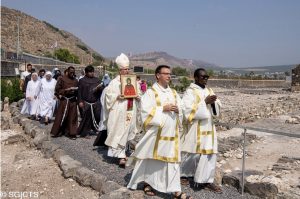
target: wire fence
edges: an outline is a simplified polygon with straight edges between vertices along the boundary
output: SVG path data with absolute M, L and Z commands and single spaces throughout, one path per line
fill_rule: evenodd
M 300 138 L 300 133 L 294 133 L 283 131 L 279 131 L 271 129 L 264 128 L 258 127 L 254 127 L 243 125 L 238 125 L 228 124 L 220 122 L 216 122 L 217 127 L 218 126 L 222 126 L 227 127 L 231 129 L 234 128 L 238 128 L 243 130 L 243 137 L 242 152 L 243 150 L 242 157 L 242 184 L 241 191 L 242 196 L 244 195 L 245 179 L 245 174 L 246 162 L 245 164 L 246 156 L 246 135 L 248 130 L 251 130 L 260 132 L 267 133 L 294 138 Z
M 1 60 L 6 60 L 18 62 L 23 63 L 30 63 L 34 65 L 41 66 L 64 66 L 68 65 L 69 66 L 71 65 L 79 67 L 83 65 L 72 63 L 64 62 L 53 58 L 35 55 L 29 53 L 23 52 L 19 54 L 18 54 L 15 52 L 6 51 L 3 49 L 1 49 Z

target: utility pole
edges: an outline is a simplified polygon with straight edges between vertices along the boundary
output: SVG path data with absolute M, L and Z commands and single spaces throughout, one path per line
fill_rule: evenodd
M 17 19 L 17 59 L 19 59 L 20 44 L 20 37 L 19 30 L 20 32 L 19 23 L 19 16 Z

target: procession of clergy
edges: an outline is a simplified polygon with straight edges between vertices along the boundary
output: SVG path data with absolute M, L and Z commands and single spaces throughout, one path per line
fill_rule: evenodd
M 123 53 L 115 59 L 119 69 L 119 75 L 107 83 L 94 76 L 94 68 L 90 66 L 85 67 L 85 76 L 78 81 L 75 77 L 75 67 L 70 67 L 66 70 L 64 75 L 55 81 L 52 77 L 51 72 L 47 72 L 42 80 L 37 80 L 39 75 L 32 73 L 32 79 L 28 84 L 26 91 L 26 105 L 30 115 L 34 114 L 43 117 L 51 118 L 53 113 L 55 98 L 59 103 L 51 133 L 53 137 L 64 135 L 74 139 L 79 137 L 88 138 L 94 130 L 101 133 L 107 131 L 107 136 L 100 135 L 108 148 L 108 156 L 118 158 L 120 168 L 133 164 L 134 168 L 130 181 L 127 187 L 131 189 L 137 189 L 137 185 L 143 181 L 145 194 L 152 196 L 156 195 L 156 191 L 172 194 L 173 198 L 192 198 L 181 191 L 181 185 L 189 185 L 192 176 L 194 182 L 198 183 L 206 189 L 222 194 L 221 188 L 213 183 L 215 174 L 217 151 L 218 146 L 216 129 L 213 120 L 219 116 L 221 104 L 212 90 L 206 86 L 209 77 L 204 68 L 195 69 L 194 76 L 195 82 L 190 84 L 181 98 L 175 90 L 169 87 L 171 79 L 171 68 L 166 65 L 159 65 L 155 71 L 156 82 L 143 94 L 137 86 L 138 95 L 134 98 L 124 98 L 121 92 L 121 85 L 120 76 L 130 74 L 129 61 L 128 57 Z M 143 136 L 136 145 L 132 154 L 127 158 L 128 143 L 142 132 Z M 77 106 L 78 106 L 81 120 L 78 128 Z

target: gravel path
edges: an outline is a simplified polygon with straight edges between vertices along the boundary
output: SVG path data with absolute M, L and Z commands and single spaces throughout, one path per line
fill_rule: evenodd
M 108 180 L 116 182 L 121 185 L 126 186 L 130 179 L 133 168 L 132 166 L 124 168 L 119 168 L 118 164 L 118 160 L 107 156 L 107 148 L 101 147 L 94 147 L 93 143 L 97 136 L 92 136 L 91 139 L 79 138 L 72 140 L 66 137 L 62 136 L 57 138 L 51 138 L 53 142 L 58 145 L 69 155 L 74 159 L 79 161 L 86 167 L 90 169 L 107 177 Z M 182 186 L 182 190 L 190 195 L 195 199 L 237 199 L 241 198 L 246 199 L 257 199 L 257 197 L 247 194 L 246 193 L 243 197 L 234 187 L 222 186 L 223 192 L 222 194 L 218 194 L 202 189 L 195 187 L 194 188 L 191 182 L 191 186 Z M 153 197 L 145 197 L 148 199 L 162 199 L 160 198 L 168 199 L 172 198 L 170 194 L 157 193 L 157 196 Z M 35 121 L 32 121 L 42 128 L 50 129 L 51 131 L 52 123 L 46 126 Z M 137 189 L 142 189 L 141 184 Z
M 54 143 L 58 144 L 69 155 L 73 158 L 83 163 L 83 165 L 92 170 L 106 176 L 110 180 L 116 182 L 124 186 L 128 185 L 133 167 L 129 167 L 122 169 L 117 166 L 118 161 L 107 156 L 107 149 L 103 148 L 93 147 L 92 145 L 96 137 L 95 136 L 90 139 L 79 138 L 76 140 L 71 140 L 65 137 L 61 137 L 52 139 Z M 250 90 L 252 89 L 244 90 L 242 93 L 237 90 L 216 89 L 215 91 L 220 94 L 220 98 L 224 106 L 224 111 L 228 116 L 232 113 L 234 115 L 241 110 L 246 111 L 250 108 L 256 108 L 259 110 L 264 106 L 278 101 L 278 97 L 282 97 L 286 96 L 286 92 L 277 89 L 273 91 L 272 89 L 266 90 Z M 258 198 L 247 194 L 243 197 L 241 195 L 237 190 L 231 187 L 223 186 L 223 194 L 217 194 L 204 190 L 183 186 L 182 190 L 190 194 L 195 198 L 219 199 L 228 198 L 237 199 L 235 198 Z M 261 126 L 272 129 L 285 130 L 299 133 L 300 131 L 299 126 L 289 125 L 275 119 L 262 119 L 248 125 L 257 127 Z M 151 198 L 170 198 L 170 195 L 166 194 L 158 194 L 158 197 L 148 197 Z M 39 127 L 51 129 L 51 125 L 45 126 L 39 123 Z M 300 96 L 299 94 L 295 94 L 294 97 Z M 247 99 L 247 103 L 245 103 L 245 99 Z
M 93 147 L 92 145 L 96 136 L 93 136 L 92 139 L 88 139 L 80 138 L 76 140 L 71 140 L 65 137 L 61 137 L 53 139 L 53 142 L 61 146 L 66 152 L 68 154 L 73 158 L 82 162 L 84 166 L 94 171 L 102 174 L 106 176 L 109 180 L 117 182 L 125 187 L 127 185 L 130 179 L 131 174 L 133 167 L 128 167 L 125 169 L 119 168 L 117 164 L 118 161 L 107 156 L 107 149 L 102 147 Z M 200 190 L 200 189 L 183 186 L 182 189 L 183 190 L 191 195 L 195 198 L 200 198 L 219 199 L 230 198 L 234 199 L 239 198 L 256 198 L 247 194 L 243 197 L 239 193 L 235 188 L 223 186 L 223 194 L 216 194 L 206 190 Z M 170 198 L 170 195 L 166 194 L 158 194 L 158 197 L 148 197 L 151 198 Z

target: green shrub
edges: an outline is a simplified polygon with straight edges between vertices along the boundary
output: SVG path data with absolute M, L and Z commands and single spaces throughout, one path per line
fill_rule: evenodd
M 60 29 L 45 21 L 43 21 L 48 27 L 57 32 L 61 30 Z
M 71 52 L 67 49 L 63 49 L 62 48 L 55 50 L 54 54 L 55 56 L 58 60 L 70 63 L 73 63 L 80 64 L 79 57 L 77 55 L 70 53 Z
M 76 44 L 78 48 L 82 49 L 84 51 L 88 54 L 90 53 L 88 49 L 85 45 L 77 44 Z
M 52 53 L 48 51 L 44 53 L 44 57 L 55 58 L 52 54 Z
M 69 36 L 62 31 L 60 29 L 59 32 L 63 37 L 67 39 Z
M 104 59 L 101 55 L 94 53 L 93 52 L 92 56 L 95 60 L 103 62 L 104 60 Z
M 23 94 L 21 90 L 19 88 L 20 80 L 18 77 L 15 77 L 11 78 L 2 78 L 1 81 L 1 100 L 3 101 L 5 97 L 9 97 L 10 102 L 14 102 L 18 101 L 23 98 Z

